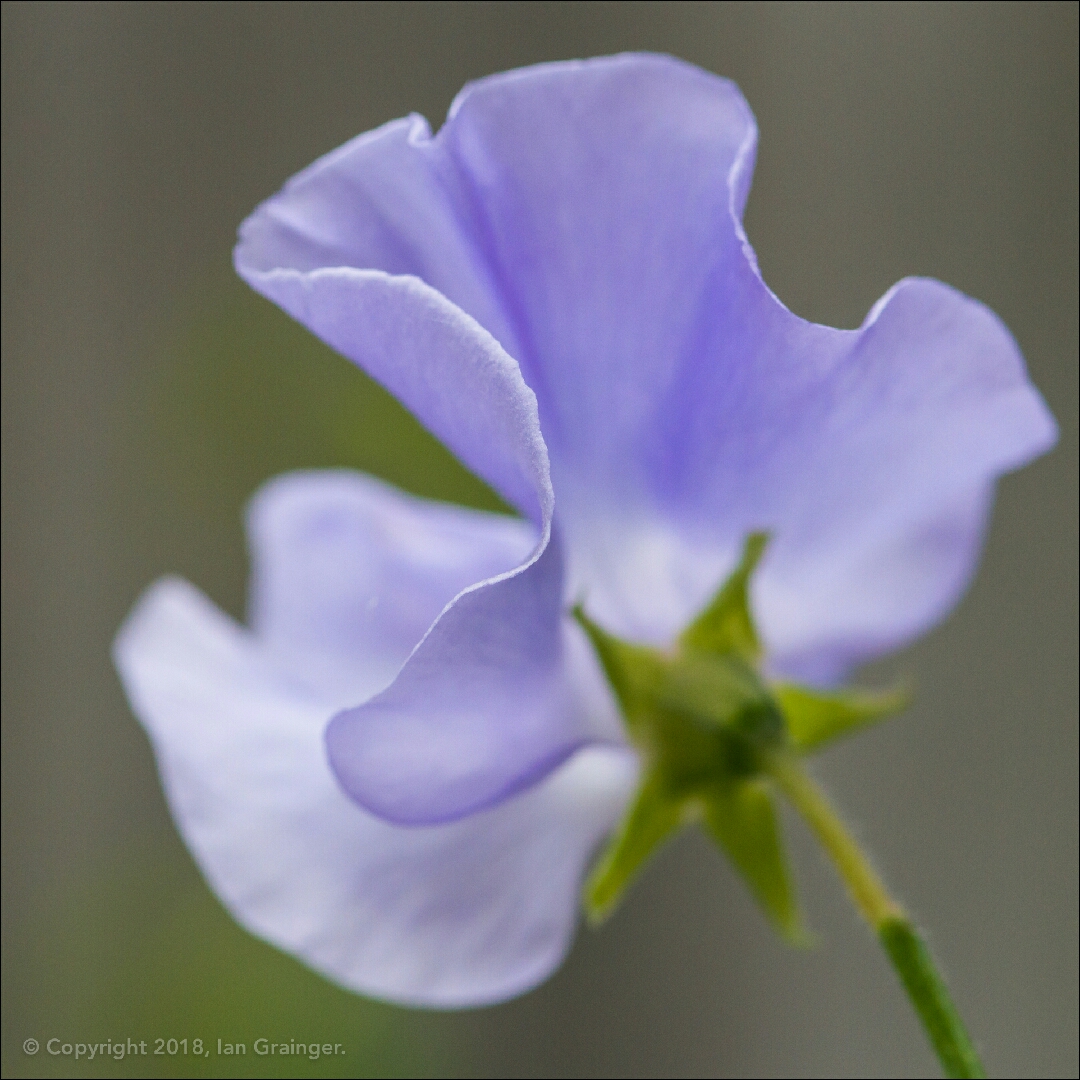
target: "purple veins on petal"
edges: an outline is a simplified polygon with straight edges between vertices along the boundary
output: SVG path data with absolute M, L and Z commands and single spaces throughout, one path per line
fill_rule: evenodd
M 614 633 L 656 644 L 668 643 L 729 572 L 745 534 L 766 528 L 776 540 L 754 586 L 760 624 L 774 671 L 828 682 L 923 631 L 953 605 L 976 563 L 994 479 L 1051 446 L 1056 430 L 1006 329 L 983 307 L 935 281 L 904 281 L 879 302 L 860 331 L 839 331 L 806 322 L 787 311 L 763 283 L 740 221 L 750 184 L 757 134 L 751 111 L 734 85 L 669 57 L 629 55 L 546 65 L 485 79 L 464 89 L 435 137 L 419 119 L 388 125 L 323 158 L 255 212 L 242 229 L 237 268 L 268 296 L 268 267 L 289 265 L 315 282 L 315 268 L 338 264 L 417 275 L 493 334 L 534 393 L 549 458 L 571 594 L 587 594 L 587 608 Z M 423 418 L 425 401 L 405 386 L 401 398 Z M 299 315 L 317 333 L 329 336 L 321 317 Z M 356 350 L 338 347 L 382 377 Z

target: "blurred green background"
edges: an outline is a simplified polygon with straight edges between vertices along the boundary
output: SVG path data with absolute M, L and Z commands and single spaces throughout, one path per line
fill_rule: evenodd
M 229 261 L 236 224 L 296 170 L 358 132 L 414 110 L 438 123 L 467 79 L 530 62 L 638 48 L 671 52 L 738 81 L 758 116 L 762 144 L 746 221 L 768 284 L 801 316 L 854 327 L 884 289 L 906 273 L 935 275 L 990 304 L 1012 328 L 1063 431 L 1055 453 L 1004 483 L 976 585 L 946 624 L 868 677 L 911 676 L 919 695 L 911 713 L 827 754 L 819 769 L 901 896 L 928 929 L 992 1075 L 1067 1076 L 1077 1073 L 1077 8 L 1076 4 L 190 3 L 5 3 L 3 7 L 3 611 L 4 1003 L 2 1044 L 4 1076 L 935 1076 L 936 1067 L 885 963 L 797 826 L 790 833 L 817 950 L 794 953 L 773 939 L 732 872 L 692 834 L 665 850 L 608 927 L 582 933 L 566 966 L 540 990 L 503 1006 L 451 1015 L 400 1010 L 342 992 L 237 928 L 205 887 L 170 822 L 143 732 L 129 713 L 107 657 L 112 635 L 142 588 L 168 570 L 188 577 L 230 612 L 242 617 L 246 566 L 239 515 L 259 482 L 288 468 L 351 464 L 421 494 L 497 509 L 499 502 L 379 389 L 232 278 Z M 249 1043 L 247 1058 L 152 1056 L 89 1062 L 22 1052 L 26 1038 L 86 1041 L 183 1037 Z M 319 1060 L 254 1058 L 257 1037 L 343 1043 L 346 1055 Z

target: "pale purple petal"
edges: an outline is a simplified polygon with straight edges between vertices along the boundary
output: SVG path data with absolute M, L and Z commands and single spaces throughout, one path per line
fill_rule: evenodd
M 337 715 L 327 730 L 328 757 L 343 787 L 359 803 L 386 820 L 407 824 L 428 824 L 456 819 L 494 804 L 536 782 L 588 742 L 623 740 L 601 672 L 578 627 L 564 613 L 559 543 L 553 542 L 528 572 L 466 592 L 440 618 L 389 688 L 367 703 Z
M 473 468 L 490 479 L 490 465 L 477 460 L 473 440 L 432 419 L 426 395 L 407 382 L 395 387 L 363 351 L 365 315 L 355 330 L 337 325 L 345 289 L 324 273 L 333 268 L 375 269 L 419 277 L 487 328 L 518 363 L 539 400 L 544 434 L 559 472 L 598 479 L 634 451 L 657 398 L 670 383 L 699 320 L 701 293 L 736 238 L 731 227 L 731 199 L 739 213 L 747 193 L 755 141 L 753 116 L 735 85 L 668 56 L 626 55 L 612 58 L 545 65 L 480 80 L 460 94 L 443 129 L 432 139 L 420 118 L 397 122 L 354 140 L 304 171 L 244 222 L 235 256 L 238 271 L 251 284 L 384 382 Z M 314 293 L 335 292 L 333 300 L 301 302 L 296 295 L 301 278 Z M 349 277 L 360 290 L 365 278 Z
M 386 386 L 460 458 L 535 522 L 550 510 L 547 453 L 540 436 L 534 396 L 504 347 L 516 345 L 476 247 L 460 226 L 460 196 L 422 117 L 411 117 L 360 136 L 301 172 L 243 223 L 234 257 L 237 271 L 249 283 Z
M 382 383 L 461 459 L 534 522 L 547 524 L 553 506 L 547 452 L 540 430 L 535 395 L 523 380 L 518 364 L 481 325 L 420 279 L 346 267 L 301 271 L 290 268 L 255 272 L 244 266 L 238 250 L 237 265 L 247 281 Z
M 811 325 L 788 312 L 764 286 L 740 223 L 753 161 L 754 121 L 735 88 L 685 66 L 649 58 L 626 57 L 584 65 L 554 65 L 485 81 L 462 95 L 441 138 L 473 179 L 485 225 L 483 243 L 516 313 L 526 378 L 537 392 L 575 584 L 592 612 L 613 631 L 661 643 L 670 640 L 724 578 L 748 531 L 768 528 L 776 538 L 757 583 L 758 610 L 775 671 L 826 680 L 909 639 L 942 616 L 968 581 L 976 561 L 993 479 L 1045 450 L 1056 436 L 1053 422 L 1029 381 L 1012 337 L 990 311 L 937 282 L 905 281 L 877 306 L 860 333 Z
M 291 473 L 267 483 L 252 500 L 246 517 L 252 562 L 249 616 L 254 633 L 280 664 L 341 708 L 357 704 L 386 687 L 447 604 L 467 587 L 509 571 L 527 561 L 537 542 L 536 530 L 525 521 L 411 497 L 375 479 L 345 470 Z
M 978 560 L 996 478 L 1046 451 L 1056 441 L 1056 424 L 1026 376 L 1022 358 L 1007 328 L 988 309 L 935 281 L 908 280 L 895 287 L 874 309 L 852 347 L 809 397 L 800 431 L 792 431 L 792 448 L 757 478 L 762 489 L 772 488 L 767 499 L 748 497 L 745 512 L 776 523 L 777 546 L 759 581 L 760 614 L 778 671 L 823 681 L 840 679 L 853 664 L 882 654 L 907 642 L 943 617 L 969 582 Z M 800 477 L 813 498 L 798 498 L 795 486 Z M 727 498 L 719 486 L 712 493 L 714 507 Z M 780 475 L 787 469 L 790 479 L 786 491 Z
M 1051 445 L 1055 429 L 1006 330 L 987 310 L 936 282 L 904 282 L 879 304 L 861 332 L 843 332 L 807 323 L 788 312 L 763 285 L 740 222 L 749 187 L 757 136 L 753 118 L 735 85 L 668 57 L 628 56 L 544 65 L 485 79 L 463 90 L 436 138 L 416 119 L 365 136 L 313 166 L 246 222 L 236 262 L 258 288 L 268 289 L 244 267 L 350 265 L 418 274 L 486 326 L 515 358 L 538 400 L 574 592 L 614 632 L 659 643 L 669 641 L 729 571 L 746 531 L 768 527 L 776 538 L 756 585 L 760 617 L 776 670 L 825 681 L 921 632 L 953 604 L 975 566 L 993 480 Z M 402 399 L 424 417 L 423 400 L 406 389 Z M 326 337 L 320 316 L 299 316 Z
M 502 310 L 498 288 L 468 226 L 469 194 L 423 117 L 413 115 L 354 138 L 291 178 L 280 192 L 259 206 L 240 228 L 235 258 L 237 270 L 259 290 L 263 274 L 285 268 L 307 272 L 329 267 L 376 268 L 393 275 L 420 277 L 486 327 L 513 356 L 518 352 L 512 330 Z
M 562 483 L 597 488 L 640 460 L 642 440 L 653 431 L 657 407 L 697 345 L 704 297 L 721 267 L 741 248 L 732 225 L 748 194 L 757 135 L 752 114 L 736 85 L 669 56 L 631 55 L 538 66 L 482 80 L 461 92 L 438 138 L 472 196 L 470 225 L 501 292 L 520 345 L 516 357 L 536 393 L 560 498 Z
M 526 522 L 409 497 L 373 479 L 343 470 L 293 474 L 268 483 L 253 501 L 248 516 L 253 565 L 252 628 L 283 671 L 346 711 L 329 726 L 329 754 L 346 791 L 369 809 L 399 823 L 446 821 L 495 803 L 539 780 L 588 741 L 622 741 L 620 726 L 607 687 L 576 625 L 564 615 L 559 545 L 553 544 L 531 565 L 537 532 Z M 411 662 L 391 688 L 386 690 L 415 648 Z
M 327 705 L 281 672 L 258 643 L 185 583 L 167 579 L 148 591 L 118 637 L 114 654 L 131 702 L 151 737 L 173 814 L 210 884 L 242 925 L 351 989 L 402 1003 L 442 1007 L 478 1005 L 511 997 L 542 981 L 562 959 L 574 928 L 581 873 L 594 845 L 619 817 L 635 778 L 635 759 L 624 749 L 585 749 L 526 794 L 459 823 L 423 829 L 398 828 L 373 818 L 342 794 L 325 761 L 321 737 Z
M 775 672 L 826 681 L 838 678 L 853 664 L 901 645 L 943 616 L 970 579 L 980 547 L 994 479 L 1053 445 L 1054 422 L 1028 379 L 1014 341 L 992 312 L 938 282 L 903 281 L 876 307 L 860 332 L 840 332 L 804 323 L 782 309 L 746 263 L 746 284 L 725 312 L 726 334 L 716 333 L 713 364 L 687 369 L 685 386 L 675 394 L 642 473 L 650 476 L 651 498 L 606 507 L 580 496 L 567 528 L 578 530 L 579 576 L 591 582 L 591 608 L 627 633 L 662 641 L 676 632 L 733 565 L 746 531 L 770 529 L 775 539 L 755 583 L 756 606 Z
M 700 607 L 733 565 L 746 533 L 768 528 L 775 538 L 755 582 L 755 604 L 775 672 L 821 681 L 839 679 L 851 665 L 897 647 L 934 623 L 955 602 L 975 567 L 995 479 L 1052 446 L 1056 426 L 1026 375 L 1015 341 L 987 308 L 934 281 L 901 282 L 877 305 L 860 332 L 844 332 L 808 324 L 787 312 L 765 288 L 748 258 L 715 297 L 720 320 L 697 364 L 688 364 L 655 419 L 655 432 L 643 446 L 635 474 L 647 496 L 616 492 L 606 506 L 589 490 L 560 489 L 560 516 L 578 556 L 575 575 L 589 584 L 589 604 L 597 618 L 631 636 L 665 642 Z
M 758 580 L 759 613 L 775 671 L 828 681 L 853 664 L 899 645 L 932 624 L 953 604 L 975 566 L 993 479 L 1044 451 L 1055 440 L 1055 425 L 1026 375 L 1015 341 L 990 311 L 935 281 L 904 281 L 877 305 L 861 332 L 841 332 L 807 323 L 788 312 L 763 284 L 740 222 L 752 170 L 755 132 L 752 116 L 735 87 L 684 65 L 656 58 L 624 57 L 578 65 L 551 65 L 484 81 L 462 94 L 441 137 L 471 180 L 484 226 L 479 236 L 515 316 L 525 376 L 538 395 L 575 589 L 611 631 L 660 643 L 669 641 L 723 580 L 749 530 L 768 528 L 776 539 Z
M 421 418 L 540 526 L 536 549 L 515 570 L 476 584 L 445 611 L 407 665 L 399 685 L 382 698 L 335 721 L 329 734 L 331 760 L 347 791 L 365 806 L 398 822 L 443 821 L 484 807 L 538 780 L 595 735 L 594 727 L 568 691 L 560 545 L 549 542 L 553 497 L 534 398 L 514 362 L 478 323 L 418 279 L 346 269 L 312 272 L 274 271 L 261 278 L 263 290 L 299 316 L 317 324 L 328 341 L 360 361 L 417 410 Z M 527 706 L 518 707 L 525 686 L 533 693 Z M 445 744 L 457 748 L 453 756 L 437 750 Z M 398 795 L 409 789 L 407 805 Z

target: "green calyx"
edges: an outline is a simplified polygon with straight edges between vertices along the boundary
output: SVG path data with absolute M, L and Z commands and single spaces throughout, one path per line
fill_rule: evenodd
M 593 622 L 579 606 L 573 613 L 591 640 L 622 711 L 629 736 L 641 754 L 644 765 L 639 789 L 622 823 L 585 885 L 585 908 L 591 921 L 600 921 L 610 914 L 633 878 L 660 845 L 688 823 L 699 822 L 735 865 L 778 930 L 793 943 L 807 942 L 783 845 L 771 775 L 776 762 L 817 748 L 904 707 L 907 695 L 842 691 L 825 693 L 787 684 L 769 685 L 758 669 L 762 651 L 749 608 L 749 582 L 769 540 L 764 533 L 748 536 L 738 565 L 703 611 L 687 626 L 671 653 L 620 640 Z

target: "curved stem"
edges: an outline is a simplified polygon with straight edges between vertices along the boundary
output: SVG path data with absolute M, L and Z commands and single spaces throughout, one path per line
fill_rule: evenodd
M 858 909 L 878 937 L 897 972 L 948 1077 L 979 1078 L 986 1075 L 930 953 L 908 916 L 886 891 L 885 886 L 823 792 L 791 754 L 769 754 L 764 763 L 767 772 L 814 832 L 840 873 Z

